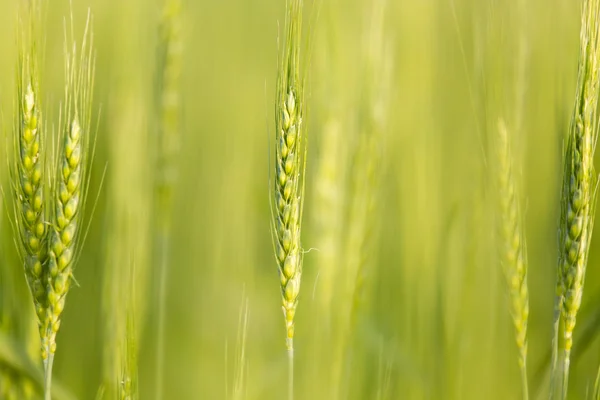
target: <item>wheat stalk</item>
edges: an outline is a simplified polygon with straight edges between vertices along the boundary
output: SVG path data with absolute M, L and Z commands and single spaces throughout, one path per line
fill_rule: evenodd
M 156 151 L 157 155 L 156 165 L 157 179 L 155 186 L 156 230 L 156 242 L 158 266 L 158 322 L 157 345 L 156 381 L 155 395 L 157 399 L 163 398 L 163 389 L 166 306 L 167 272 L 170 245 L 171 229 L 172 194 L 177 171 L 175 167 L 181 133 L 180 120 L 180 83 L 182 53 L 181 32 L 181 2 L 177 0 L 166 0 L 160 32 L 159 75 L 158 96 L 159 102 L 158 113 L 160 117 Z
M 360 110 L 358 145 L 354 154 L 352 183 L 349 210 L 349 224 L 346 241 L 345 256 L 349 274 L 346 285 L 352 298 L 352 305 L 350 311 L 350 331 L 354 326 L 359 310 L 363 305 L 364 296 L 363 287 L 369 264 L 373 256 L 371 246 L 374 241 L 374 231 L 377 225 L 375 216 L 378 210 L 382 160 L 389 107 L 392 57 L 390 44 L 387 40 L 385 30 L 385 13 L 387 9 L 387 0 L 375 0 L 370 4 L 368 13 L 369 21 L 364 34 L 364 57 L 365 63 L 361 74 L 363 83 Z
M 499 120 L 495 145 L 497 158 L 497 178 L 499 202 L 498 225 L 499 235 L 501 239 L 500 258 L 509 294 L 511 315 L 513 320 L 516 341 L 519 352 L 519 365 L 521 374 L 523 398 L 528 399 L 527 370 L 526 366 L 527 356 L 527 329 L 529 310 L 529 295 L 527 279 L 527 260 L 526 247 L 517 186 L 515 182 L 513 161 L 511 147 L 512 142 L 504 121 Z
M 150 143 L 147 122 L 152 121 L 147 112 L 150 105 L 142 99 L 152 98 L 152 86 L 147 84 L 151 77 L 145 74 L 146 51 L 138 46 L 138 37 L 130 34 L 131 21 L 139 16 L 139 11 L 133 2 L 129 2 L 119 10 L 116 22 L 116 37 L 122 37 L 115 49 L 115 58 L 112 67 L 116 73 L 112 74 L 108 114 L 109 127 L 108 154 L 108 198 L 107 205 L 109 220 L 107 224 L 106 259 L 103 273 L 102 306 L 104 326 L 103 333 L 103 382 L 106 399 L 117 399 L 123 396 L 136 397 L 137 344 L 141 341 L 142 328 L 147 325 L 148 309 L 157 310 L 158 298 L 150 292 L 149 275 L 152 265 L 149 237 L 153 231 L 149 219 L 156 214 L 152 208 L 153 195 L 152 187 L 154 175 L 147 172 L 154 171 L 150 155 L 154 150 L 154 143 Z
M 231 400 L 241 400 L 247 397 L 247 372 L 248 368 L 247 351 L 247 344 L 249 309 L 248 298 L 247 298 L 244 290 L 240 307 L 238 321 L 238 327 L 235 352 L 235 360 L 232 396 Z M 230 399 L 229 398 L 226 394 L 226 399 Z
M 385 22 L 386 0 L 376 0 L 368 5 L 368 11 L 364 14 L 369 18 L 363 36 L 364 43 L 360 93 L 357 146 L 353 151 L 351 182 L 349 193 L 348 222 L 344 251 L 344 276 L 340 281 L 344 290 L 343 297 L 349 303 L 341 318 L 343 327 L 337 341 L 338 355 L 335 359 L 334 370 L 334 398 L 345 398 L 349 394 L 343 390 L 349 386 L 350 369 L 353 359 L 351 344 L 352 333 L 356 329 L 359 315 L 365 306 L 365 285 L 372 268 L 375 256 L 373 246 L 376 242 L 380 196 L 380 187 L 383 153 L 390 91 L 392 58 L 389 44 L 386 37 Z
M 137 359 L 138 355 L 137 334 L 133 297 L 130 297 L 127 315 L 126 338 L 122 351 L 121 362 L 122 366 L 118 389 L 118 400 L 135 400 L 139 399 L 138 386 L 138 364 Z
M 600 367 L 597 372 L 596 377 L 594 384 L 593 393 L 591 397 L 591 399 L 596 400 L 600 400 Z
M 564 345 L 562 379 L 562 397 L 566 398 L 568 387 L 569 364 L 577 313 L 581 304 L 586 269 L 593 227 L 597 185 L 598 181 L 594 171 L 593 160 L 597 137 L 597 123 L 598 83 L 600 48 L 598 42 L 598 34 L 600 18 L 600 0 L 585 0 L 583 6 L 580 39 L 580 55 L 575 105 L 565 149 L 559 239 L 559 258 L 556 295 L 555 335 L 553 353 L 553 377 L 556 372 L 558 321 L 559 314 L 564 324 L 563 333 Z
M 107 313 L 106 321 L 107 329 L 106 342 L 104 358 L 104 378 L 108 399 L 133 400 L 139 398 L 138 387 L 138 357 L 139 317 L 144 317 L 140 307 L 138 291 L 145 291 L 145 287 L 140 279 L 140 273 L 136 269 L 136 261 L 132 259 L 132 255 L 127 247 L 127 235 L 123 235 L 123 229 L 111 232 L 116 239 L 111 244 L 111 250 L 114 254 L 109 259 L 105 274 L 104 290 Z M 122 210 L 118 210 L 117 214 L 124 218 Z M 122 266 L 129 262 L 128 268 Z
M 279 69 L 275 103 L 276 137 L 275 175 L 271 205 L 272 213 L 272 229 L 276 260 L 278 265 L 286 331 L 286 342 L 290 365 L 289 396 L 293 398 L 293 355 L 294 321 L 300 289 L 302 272 L 301 224 L 303 203 L 305 158 L 304 128 L 304 80 L 300 73 L 300 49 L 303 0 L 289 0 L 286 25 L 286 38 L 282 48 L 283 55 Z

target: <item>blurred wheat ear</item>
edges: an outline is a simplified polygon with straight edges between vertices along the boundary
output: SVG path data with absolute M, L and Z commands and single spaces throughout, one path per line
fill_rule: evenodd
M 360 97 L 357 107 L 359 114 L 356 123 L 357 134 L 356 143 L 352 151 L 352 159 L 350 173 L 351 180 L 347 194 L 348 201 L 347 228 L 343 255 L 344 269 L 340 276 L 342 290 L 341 297 L 346 304 L 345 309 L 339 312 L 343 326 L 337 339 L 337 355 L 334 361 L 334 398 L 347 398 L 352 360 L 352 334 L 356 332 L 359 316 L 364 311 L 367 301 L 366 284 L 375 262 L 375 254 L 373 247 L 377 238 L 379 208 L 381 199 L 380 183 L 383 170 L 382 159 L 388 119 L 391 76 L 392 54 L 389 40 L 386 35 L 385 14 L 387 7 L 386 0 L 377 0 L 368 4 L 365 14 L 367 18 L 363 35 L 363 59 L 358 86 Z
M 498 211 L 497 220 L 499 236 L 501 240 L 499 256 L 506 281 L 510 302 L 510 311 L 513 321 L 517 346 L 519 353 L 519 365 L 521 373 L 523 399 L 528 399 L 527 360 L 527 329 L 529 310 L 529 292 L 527 280 L 527 260 L 526 247 L 518 187 L 515 179 L 511 137 L 503 120 L 499 120 L 497 134 L 494 144 L 496 151 L 496 166 L 498 201 Z
M 157 95 L 158 134 L 155 140 L 156 170 L 155 193 L 155 214 L 154 229 L 156 249 L 157 297 L 158 305 L 156 381 L 155 394 L 156 399 L 163 399 L 166 308 L 166 296 L 168 273 L 168 263 L 171 244 L 171 227 L 172 199 L 178 171 L 176 167 L 181 137 L 181 99 L 180 86 L 183 50 L 182 37 L 182 5 L 180 0 L 166 0 L 159 32 L 158 76 Z
M 600 0 L 585 0 L 583 4 L 577 89 L 574 109 L 565 147 L 559 235 L 559 259 L 557 272 L 556 303 L 553 344 L 551 398 L 555 389 L 555 384 L 561 385 L 562 399 L 567 397 L 570 357 L 577 314 L 580 307 L 594 221 L 598 180 L 594 168 L 593 161 L 598 133 L 598 119 L 597 110 L 600 48 L 599 44 Z M 561 381 L 557 381 L 558 338 L 559 318 L 563 323 L 563 338 L 564 342 Z

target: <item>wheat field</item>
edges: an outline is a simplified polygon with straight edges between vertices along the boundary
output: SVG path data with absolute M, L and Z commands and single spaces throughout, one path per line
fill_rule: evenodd
M 600 399 L 600 237 L 594 224 L 599 156 L 595 154 L 597 136 L 600 0 L 507 0 L 0 0 L 0 133 L 0 274 L 0 399 L 167 399 Z

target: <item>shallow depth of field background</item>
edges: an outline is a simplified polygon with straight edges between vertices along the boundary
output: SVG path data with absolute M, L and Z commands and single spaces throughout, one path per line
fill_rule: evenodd
M 562 136 L 568 127 L 575 91 L 580 11 L 577 0 L 527 0 L 522 14 L 517 1 L 469 0 L 389 1 L 386 6 L 385 29 L 392 69 L 388 99 L 384 105 L 388 117 L 377 167 L 381 187 L 372 216 L 376 224 L 374 251 L 369 256 L 366 294 L 352 341 L 352 361 L 345 394 L 354 399 L 376 398 L 389 372 L 389 387 L 382 399 L 518 399 L 520 387 L 516 350 L 503 279 L 495 252 L 488 142 L 502 116 L 510 126 L 520 118 L 523 125 L 516 144 L 523 198 L 530 272 L 529 377 L 532 398 L 546 395 L 555 273 Z M 165 386 L 167 399 L 220 399 L 233 392 L 240 311 L 247 298 L 245 399 L 279 399 L 286 394 L 287 364 L 279 285 L 269 229 L 268 180 L 273 132 L 278 33 L 284 22 L 284 0 L 187 0 L 184 13 L 183 128 L 173 211 L 173 244 L 169 262 Z M 147 283 L 138 282 L 147 313 L 140 342 L 140 399 L 153 398 L 156 322 L 148 196 L 153 171 L 146 151 L 154 123 L 153 92 L 159 2 L 142 0 L 76 0 L 73 6 L 77 37 L 81 36 L 88 5 L 92 9 L 97 57 L 95 104 L 100 125 L 89 200 L 100 194 L 83 253 L 75 272 L 79 285 L 69 292 L 55 359 L 55 379 L 81 399 L 93 399 L 101 382 L 104 343 L 103 278 L 108 264 L 147 271 Z M 343 131 L 354 131 L 360 106 L 362 49 L 371 10 L 370 0 L 324 0 L 316 21 L 308 90 L 308 154 L 303 239 L 307 252 L 296 322 L 296 394 L 298 399 L 329 399 L 331 394 L 326 372 L 330 369 L 331 355 L 319 332 L 319 256 L 324 250 L 315 233 L 319 222 L 315 177 L 321 157 L 336 157 L 322 151 L 321 138 L 329 118 L 338 118 Z M 581 313 L 576 327 L 570 386 L 572 398 L 584 398 L 593 384 L 600 361 L 598 302 L 600 295 L 600 234 L 593 239 Z M 41 74 L 47 116 L 56 124 L 63 83 L 63 17 L 69 14 L 68 0 L 56 0 L 47 7 L 45 58 Z M 17 1 L 0 0 L 0 103 L 5 131 L 10 133 L 15 84 Z M 1 244 L 0 291 L 19 302 L 30 302 L 4 210 Z M 518 73 L 519 48 L 526 48 L 522 73 Z M 1 167 L 2 187 L 8 189 L 8 173 Z M 305 16 L 307 25 L 313 9 L 309 2 Z M 106 166 L 106 179 L 98 189 Z

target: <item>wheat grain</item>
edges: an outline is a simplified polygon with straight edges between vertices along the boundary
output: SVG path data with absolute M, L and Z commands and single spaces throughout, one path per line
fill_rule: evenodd
M 527 258 L 523 225 L 520 208 L 518 190 L 514 175 L 514 165 L 511 148 L 512 142 L 504 121 L 500 120 L 498 125 L 497 138 L 495 143 L 497 159 L 497 176 L 499 208 L 498 217 L 498 229 L 501 240 L 500 259 L 507 285 L 510 301 L 510 311 L 513 321 L 517 346 L 519 353 L 519 365 L 521 372 L 523 398 L 528 399 L 527 370 L 526 366 L 527 354 L 527 329 L 529 310 L 529 295 L 527 279 Z

